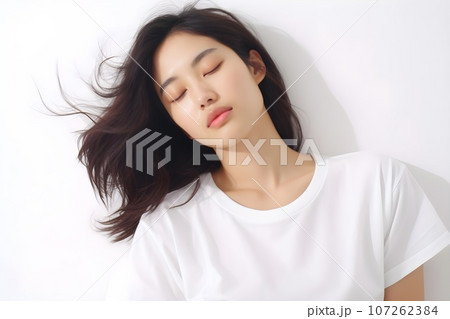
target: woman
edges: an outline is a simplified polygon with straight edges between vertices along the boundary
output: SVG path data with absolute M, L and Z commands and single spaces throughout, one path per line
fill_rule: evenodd
M 118 84 L 111 89 L 96 90 L 99 95 L 112 99 L 109 107 L 95 119 L 95 124 L 83 134 L 79 158 L 86 164 L 91 180 L 104 201 L 119 189 L 123 202 L 111 220 L 104 222 L 105 228 L 119 240 L 133 237 L 132 248 L 110 284 L 109 298 L 164 300 L 423 300 L 423 263 L 449 244 L 450 236 L 423 192 L 403 164 L 393 159 L 372 153 L 360 152 L 324 158 L 324 166 L 315 158 L 298 152 L 303 139 L 300 125 L 290 103 L 281 75 L 264 47 L 244 25 L 231 14 L 219 9 L 198 9 L 189 5 L 181 13 L 157 17 L 140 30 L 128 58 L 118 70 Z M 147 164 L 147 170 L 130 168 L 129 159 L 140 155 L 135 142 L 143 140 L 145 129 L 169 138 L 151 154 L 138 160 Z M 212 160 L 211 154 L 216 154 L 220 160 Z

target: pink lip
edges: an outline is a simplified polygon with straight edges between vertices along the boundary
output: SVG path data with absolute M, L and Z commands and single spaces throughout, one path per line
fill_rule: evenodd
M 228 116 L 232 109 L 232 107 L 219 107 L 210 112 L 207 119 L 207 127 L 219 127 Z

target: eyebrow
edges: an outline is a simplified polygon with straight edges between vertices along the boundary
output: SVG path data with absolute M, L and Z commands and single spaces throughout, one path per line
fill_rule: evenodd
M 207 55 L 212 52 L 216 50 L 218 48 L 210 48 L 205 50 L 200 53 L 193 59 L 191 63 L 191 67 L 193 68 Z M 161 96 L 166 87 L 175 80 L 178 78 L 176 77 L 171 77 L 165 81 L 161 84 L 159 92 Z

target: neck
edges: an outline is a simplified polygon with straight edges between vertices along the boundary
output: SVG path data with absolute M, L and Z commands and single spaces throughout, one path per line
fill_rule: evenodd
M 248 134 L 244 138 L 228 141 L 227 146 L 220 150 L 216 149 L 216 152 L 221 160 L 222 168 L 213 174 L 216 184 L 225 191 L 229 190 L 246 189 L 258 189 L 258 183 L 262 181 L 269 188 L 276 188 L 291 176 L 292 171 L 298 164 L 298 160 L 311 160 L 311 156 L 301 154 L 291 149 L 282 139 L 276 130 L 267 112 L 253 126 Z

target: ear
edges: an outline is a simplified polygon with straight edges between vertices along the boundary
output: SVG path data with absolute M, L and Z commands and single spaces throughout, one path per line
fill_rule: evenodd
M 265 78 L 266 72 L 266 67 L 258 51 L 257 51 L 253 49 L 249 51 L 249 59 L 248 57 L 250 71 L 256 83 L 258 84 Z

